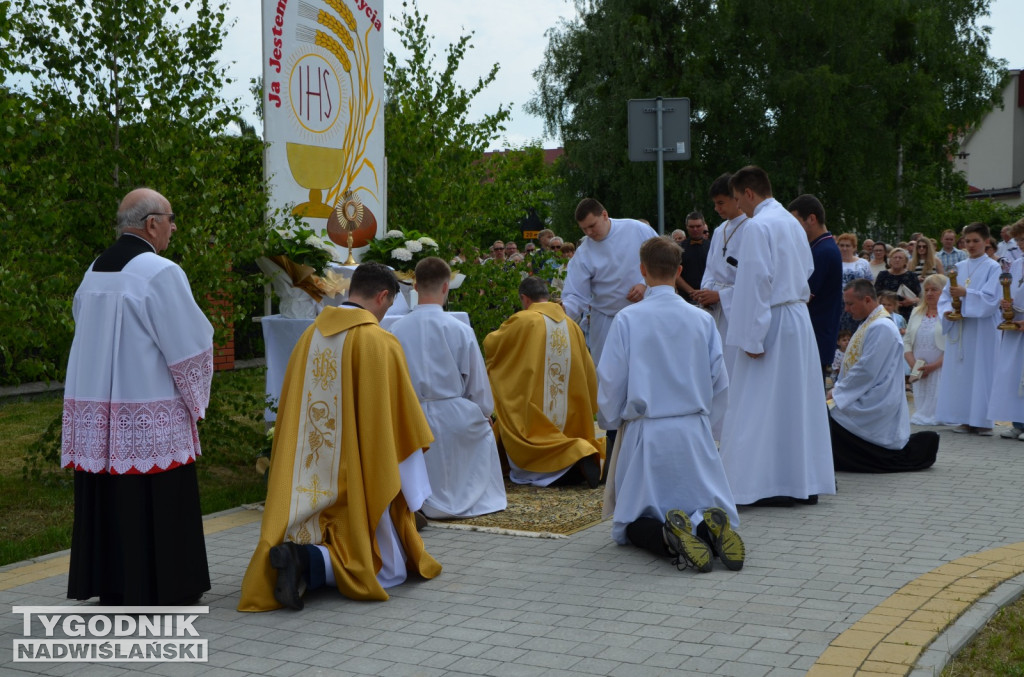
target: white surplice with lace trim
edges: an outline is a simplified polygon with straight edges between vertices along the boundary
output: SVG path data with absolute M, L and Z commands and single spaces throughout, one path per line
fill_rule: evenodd
M 152 252 L 133 257 L 120 272 L 87 272 L 74 298 L 73 311 L 76 327 L 66 376 L 63 421 L 62 466 L 94 473 L 154 473 L 192 462 L 201 452 L 196 422 L 204 417 L 209 400 L 212 371 L 213 327 L 196 303 L 184 272 L 175 263 Z

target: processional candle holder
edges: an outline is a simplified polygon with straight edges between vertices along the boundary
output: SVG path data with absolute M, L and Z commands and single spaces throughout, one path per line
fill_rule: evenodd
M 952 311 L 946 314 L 946 319 L 953 321 L 959 321 L 963 319 L 961 312 L 962 302 L 962 298 L 958 297 L 952 297 Z M 948 272 L 950 287 L 957 286 L 957 272 L 955 267 Z
M 998 329 L 1005 331 L 1018 331 L 1018 326 L 1013 320 L 1015 312 L 1011 304 L 1012 307 L 1002 310 L 1003 322 L 998 325 Z M 1010 286 L 1012 278 L 1011 273 L 1002 273 L 999 277 L 999 281 L 1003 289 L 1003 298 L 1006 302 L 1011 300 Z

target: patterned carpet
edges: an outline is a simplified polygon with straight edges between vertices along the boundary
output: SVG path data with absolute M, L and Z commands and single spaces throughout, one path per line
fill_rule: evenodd
M 505 478 L 508 507 L 504 511 L 470 519 L 439 521 L 431 521 L 430 525 L 443 526 L 451 525 L 455 528 L 482 528 L 488 530 L 500 530 L 533 532 L 541 534 L 569 535 L 600 522 L 604 486 L 592 490 L 583 485 L 568 487 L 540 487 L 513 484 Z

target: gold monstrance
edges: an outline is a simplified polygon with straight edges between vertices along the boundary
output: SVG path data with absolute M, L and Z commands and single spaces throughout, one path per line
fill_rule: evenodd
M 958 321 L 963 319 L 961 312 L 962 299 L 958 297 L 952 297 L 952 310 L 946 314 L 946 318 L 951 321 Z M 948 272 L 949 281 L 950 287 L 957 286 L 957 272 L 955 267 Z
M 350 190 L 346 190 L 336 204 L 335 210 L 340 226 L 348 233 L 347 237 L 348 255 L 344 265 L 357 265 L 352 253 L 353 243 L 353 232 L 361 226 L 364 216 L 364 208 L 360 198 Z

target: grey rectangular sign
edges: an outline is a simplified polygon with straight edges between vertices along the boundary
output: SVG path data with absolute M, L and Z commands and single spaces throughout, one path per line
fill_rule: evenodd
M 633 99 L 628 101 L 628 149 L 630 161 L 656 161 L 658 157 L 657 99 Z M 664 161 L 689 160 L 691 156 L 690 131 L 690 102 L 688 98 L 662 98 L 662 144 Z

